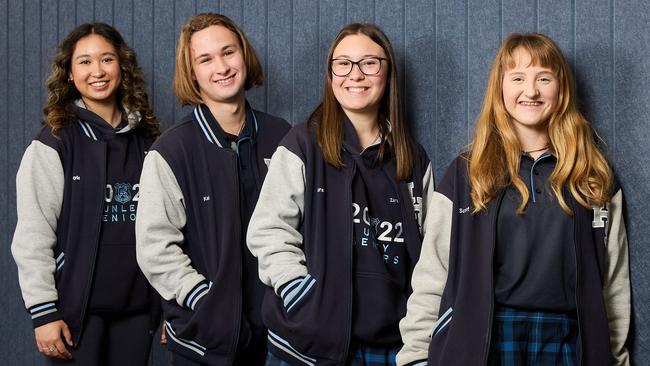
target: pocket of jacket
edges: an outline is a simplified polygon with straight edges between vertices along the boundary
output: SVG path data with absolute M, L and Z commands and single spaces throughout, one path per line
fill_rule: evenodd
M 202 298 L 207 295 L 213 283 L 205 280 L 198 283 L 189 293 L 185 300 L 184 305 L 188 308 L 194 311 L 196 309 L 197 305 Z
M 284 306 L 288 314 L 297 304 L 299 304 L 307 294 L 311 291 L 317 280 L 308 274 L 304 277 L 300 277 L 290 281 L 281 289 L 280 294 Z
M 453 310 L 451 307 L 446 310 L 444 314 L 438 318 L 438 319 L 434 324 L 431 331 L 430 338 L 432 338 L 448 325 L 452 318 Z

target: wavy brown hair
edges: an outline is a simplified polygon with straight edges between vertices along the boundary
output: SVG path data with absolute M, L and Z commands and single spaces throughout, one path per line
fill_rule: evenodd
M 380 134 L 387 137 L 381 144 L 378 157 L 381 161 L 387 142 L 395 155 L 397 176 L 401 180 L 407 180 L 411 177 L 413 162 L 413 142 L 404 118 L 395 57 L 390 41 L 383 31 L 376 24 L 366 23 L 352 23 L 347 25 L 340 31 L 331 44 L 327 56 L 327 73 L 324 84 L 323 93 L 323 101 L 310 116 L 309 120 L 316 122 L 317 140 L 322 150 L 325 161 L 338 168 L 342 167 L 341 150 L 344 137 L 343 111 L 332 90 L 332 77 L 331 62 L 335 48 L 344 38 L 351 35 L 362 34 L 367 36 L 384 50 L 389 68 L 387 76 L 387 85 L 380 103 L 379 114 L 379 121 Z
M 264 79 L 263 69 L 255 51 L 245 34 L 232 20 L 224 15 L 215 13 L 202 13 L 194 16 L 188 20 L 181 30 L 179 37 L 176 53 L 176 65 L 173 80 L 173 89 L 181 105 L 197 105 L 203 103 L 198 84 L 194 79 L 192 74 L 191 45 L 191 38 L 193 34 L 211 26 L 222 26 L 234 33 L 238 38 L 242 51 L 247 73 L 247 77 L 245 81 L 245 91 L 254 86 L 262 86 Z
M 77 99 L 81 98 L 80 93 L 69 80 L 71 72 L 71 61 L 74 50 L 78 41 L 83 38 L 92 34 L 102 36 L 116 49 L 121 73 L 121 82 L 117 91 L 116 100 L 131 112 L 139 112 L 141 119 L 136 128 L 143 128 L 150 137 L 155 138 L 160 135 L 159 125 L 149 103 L 141 70 L 138 65 L 135 52 L 128 46 L 119 32 L 111 26 L 104 23 L 85 23 L 72 30 L 60 44 L 51 66 L 51 73 L 47 80 L 48 93 L 46 106 L 43 111 L 45 116 L 44 123 L 50 126 L 55 134 L 73 120 L 74 114 L 71 107 Z
M 549 147 L 557 157 L 557 163 L 549 179 L 550 186 L 563 210 L 569 214 L 573 213 L 562 195 L 565 186 L 580 205 L 588 208 L 594 205 L 602 206 L 611 196 L 613 173 L 600 148 L 590 124 L 577 108 L 575 84 L 570 68 L 560 49 L 551 38 L 539 33 L 511 34 L 499 48 L 490 73 L 481 111 L 477 119 L 476 130 L 469 152 L 469 176 L 474 214 L 484 210 L 488 202 L 494 198 L 499 190 L 512 184 L 522 196 L 517 212 L 523 213 L 529 199 L 528 188 L 519 176 L 521 147 L 503 100 L 503 79 L 505 72 L 516 66 L 515 50 L 523 50 L 531 56 L 531 64 L 551 69 L 558 79 L 559 89 L 557 107 L 548 120 Z

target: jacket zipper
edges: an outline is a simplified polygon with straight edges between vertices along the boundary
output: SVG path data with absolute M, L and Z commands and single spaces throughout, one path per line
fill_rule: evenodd
M 82 310 L 80 318 L 80 331 L 76 338 L 79 340 L 83 332 L 83 326 L 87 309 L 92 283 L 94 276 L 94 272 L 96 264 L 96 258 L 99 247 L 99 240 L 101 228 L 101 221 L 97 225 L 95 237 L 95 244 L 93 253 L 91 259 L 91 267 L 90 274 L 87 281 Z M 105 178 L 101 180 L 104 182 L 100 189 L 105 190 L 106 180 L 106 158 L 107 154 L 106 151 L 107 147 L 105 143 L 101 142 L 103 146 L 103 152 L 104 170 L 101 174 Z M 98 206 L 97 216 L 101 220 L 104 201 L 102 198 Z M 103 197 L 103 193 L 101 193 L 97 196 Z
M 343 356 L 346 361 L 350 349 L 351 331 L 352 326 L 351 321 L 351 315 L 353 304 L 353 298 L 352 294 L 353 290 L 353 236 L 352 232 L 353 230 L 352 226 L 353 220 L 351 207 L 352 199 L 352 181 L 356 172 L 356 163 L 352 159 L 352 172 L 348 179 L 346 187 L 348 188 L 347 192 L 348 198 L 346 202 L 350 203 L 347 209 L 348 215 L 347 226 L 350 239 L 348 247 L 349 278 L 350 280 L 349 302 L 348 302 L 346 322 L 347 326 L 347 330 L 345 339 Z
M 235 186 L 235 195 L 236 197 L 235 204 L 240 209 L 236 210 L 239 223 L 239 231 L 237 234 L 237 240 L 235 244 L 239 246 L 240 252 L 239 279 L 240 289 L 242 284 L 242 278 L 244 255 L 243 250 L 241 247 L 241 228 L 242 224 L 241 219 L 240 194 L 239 176 L 238 174 L 239 154 L 229 149 L 231 154 L 233 163 L 233 174 Z M 237 315 L 236 320 L 237 325 L 236 328 L 235 335 L 232 345 L 234 357 L 229 360 L 228 365 L 232 365 L 235 360 L 239 343 L 240 332 L 241 328 L 242 310 L 242 306 L 243 290 L 240 290 L 239 303 L 236 308 Z
M 484 350 L 483 365 L 487 365 L 488 360 L 491 341 L 491 336 L 493 323 L 494 311 L 494 277 L 493 260 L 494 252 L 496 244 L 496 227 L 498 216 L 499 210 L 506 191 L 505 192 L 505 188 L 501 193 L 499 198 L 495 207 L 494 217 L 492 221 L 493 234 L 490 256 L 490 261 L 492 264 L 492 268 L 490 278 L 490 293 L 489 312 L 488 325 L 485 337 L 486 341 L 484 346 Z
M 575 292 L 574 296 L 576 304 L 576 318 L 578 331 L 577 335 L 576 342 L 580 339 L 581 335 L 580 324 L 580 313 L 578 310 L 580 307 L 578 285 L 580 283 L 579 279 L 578 260 L 577 242 L 578 238 L 577 232 L 578 228 L 576 217 L 576 206 L 571 199 L 571 207 L 573 211 L 574 237 L 573 247 L 575 264 Z M 582 363 L 582 355 L 577 353 L 577 346 L 576 349 L 576 361 L 580 366 Z

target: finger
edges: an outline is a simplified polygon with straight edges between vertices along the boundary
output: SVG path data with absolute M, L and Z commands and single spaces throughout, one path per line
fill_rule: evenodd
M 167 344 L 167 340 L 166 331 L 165 327 L 162 327 L 161 333 L 160 342 L 161 345 L 165 345 Z
M 66 341 L 66 342 L 69 346 L 73 346 L 73 342 L 71 333 L 67 324 L 64 324 L 63 328 L 62 329 L 63 335 Z
M 60 339 L 55 343 L 56 351 L 53 352 L 59 356 L 59 358 L 68 359 L 72 358 L 72 356 L 68 350 L 66 349 L 65 345 L 61 339 Z

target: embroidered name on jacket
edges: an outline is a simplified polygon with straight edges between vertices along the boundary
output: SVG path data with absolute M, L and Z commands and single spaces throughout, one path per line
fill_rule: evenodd
M 132 222 L 136 221 L 137 202 L 139 198 L 139 184 L 122 183 L 106 184 L 105 194 L 104 211 L 103 209 L 102 221 L 111 223 L 120 222 Z

